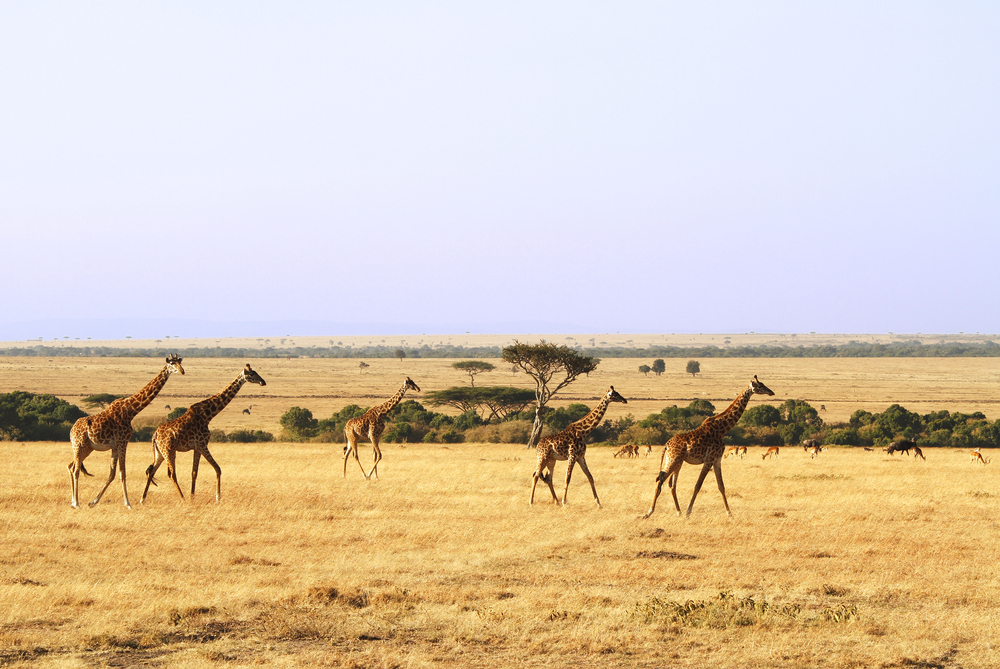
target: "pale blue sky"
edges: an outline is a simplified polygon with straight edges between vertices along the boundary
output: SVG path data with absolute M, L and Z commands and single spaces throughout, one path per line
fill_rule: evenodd
M 184 322 L 183 336 L 199 336 L 199 320 L 219 323 L 210 336 L 280 334 L 290 320 L 315 334 L 442 332 L 1000 332 L 997 259 L 1000 247 L 1000 3 L 854 2 L 503 2 L 360 3 L 170 2 L 0 3 L 0 216 L 4 252 L 0 340 L 34 336 L 108 336 L 99 320 L 155 338 Z

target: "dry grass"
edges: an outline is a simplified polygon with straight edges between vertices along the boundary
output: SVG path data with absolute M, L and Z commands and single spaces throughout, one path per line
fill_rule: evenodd
M 973 466 L 966 452 L 925 449 L 927 460 L 833 448 L 812 461 L 800 449 L 783 448 L 779 460 L 763 462 L 753 447 L 747 460 L 726 459 L 724 469 L 734 520 L 727 520 L 711 475 L 689 520 L 675 518 L 668 493 L 650 520 L 638 519 L 650 503 L 659 456 L 614 460 L 611 449 L 593 448 L 588 457 L 605 509 L 594 508 L 584 476 L 575 472 L 566 509 L 545 503 L 527 506 L 534 455 L 515 445 L 385 445 L 380 481 L 365 483 L 355 465 L 344 480 L 339 444 L 216 444 L 212 450 L 223 469 L 223 502 L 213 502 L 213 471 L 203 465 L 199 496 L 183 504 L 165 478 L 141 507 L 126 511 L 116 482 L 96 508 L 69 508 L 68 443 L 0 443 L 0 665 L 308 666 L 383 667 L 470 666 L 967 667 L 996 667 L 995 632 L 998 622 L 997 523 L 992 512 L 1000 495 L 993 466 Z M 683 374 L 684 360 L 670 361 L 663 377 L 644 377 L 635 370 L 642 360 L 607 360 L 560 400 L 593 402 L 612 383 L 631 401 L 613 408 L 609 418 L 629 412 L 639 416 L 703 396 L 722 408 L 754 373 L 778 393 L 773 402 L 794 398 L 827 405 L 826 420 L 844 420 L 857 408 L 880 411 L 895 401 L 920 413 L 940 409 L 1000 414 L 1000 359 L 802 360 L 704 360 L 699 378 Z M 269 384 L 239 397 L 212 427 L 278 430 L 278 417 L 292 405 L 306 406 L 321 418 L 349 403 L 369 405 L 393 392 L 408 373 L 427 391 L 464 382 L 449 360 L 369 360 L 373 367 L 361 376 L 355 360 L 263 359 L 254 364 Z M 0 392 L 18 389 L 53 393 L 74 402 L 91 393 L 136 391 L 160 369 L 149 359 L 0 359 Z M 242 360 L 192 359 L 141 418 L 218 392 L 238 373 Z M 151 456 L 147 443 L 129 449 L 129 482 L 136 503 Z M 107 473 L 108 455 L 97 452 L 86 461 L 95 478 L 82 481 L 82 499 L 92 499 Z M 697 468 L 685 465 L 680 477 L 680 502 L 689 500 Z M 498 370 L 480 382 L 525 384 L 524 376 Z M 180 456 L 182 487 L 187 489 L 190 455 Z M 253 402 L 251 417 L 239 412 Z
M 801 450 L 784 449 L 778 461 L 761 462 L 757 448 L 742 462 L 730 458 L 723 464 L 734 520 L 727 520 L 713 482 L 707 482 L 688 521 L 675 517 L 668 496 L 650 520 L 639 520 L 651 496 L 658 458 L 612 459 L 612 449 L 593 449 L 588 455 L 605 509 L 594 507 L 584 478 L 576 472 L 567 508 L 527 503 L 534 457 L 518 445 L 388 445 L 377 482 L 364 482 L 356 468 L 341 478 L 339 446 L 314 444 L 217 445 L 224 472 L 222 504 L 203 492 L 184 504 L 167 485 L 154 489 L 144 506 L 125 511 L 116 485 L 96 508 L 70 509 L 66 443 L 4 443 L 5 466 L 0 473 L 0 665 L 303 666 L 389 667 L 476 666 L 963 667 L 996 666 L 995 630 L 1000 622 L 996 505 L 1000 492 L 993 467 L 971 466 L 965 452 L 930 449 L 927 462 L 836 448 L 811 461 Z M 688 465 L 681 471 L 680 496 L 686 503 L 697 471 Z M 83 497 L 95 494 L 99 480 L 85 480 Z M 132 487 L 139 485 L 141 469 L 132 466 Z

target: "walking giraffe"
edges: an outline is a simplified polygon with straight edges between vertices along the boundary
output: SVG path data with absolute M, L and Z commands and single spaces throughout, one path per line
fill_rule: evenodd
M 164 367 L 156 377 L 134 395 L 116 400 L 105 409 L 94 415 L 77 419 L 70 433 L 73 455 L 73 461 L 67 466 L 71 477 L 71 507 L 79 508 L 79 476 L 81 472 L 88 476 L 93 476 L 84 468 L 84 460 L 94 451 L 111 450 L 112 456 L 110 474 L 104 486 L 89 506 L 97 505 L 114 478 L 117 466 L 121 468 L 121 479 L 125 506 L 131 509 L 128 497 L 126 479 L 126 449 L 133 432 L 131 421 L 142 409 L 149 405 L 163 387 L 172 373 L 184 374 L 180 358 L 175 354 L 170 354 Z
M 144 502 L 151 484 L 156 485 L 153 476 L 165 459 L 168 465 L 168 476 L 175 485 L 183 501 L 184 496 L 180 488 L 176 472 L 176 453 L 194 451 L 192 471 L 191 496 L 194 492 L 201 456 L 214 468 L 217 475 L 217 501 L 221 501 L 221 469 L 207 448 L 210 438 L 209 422 L 230 403 L 244 384 L 248 382 L 266 386 L 264 379 L 247 364 L 238 377 L 221 392 L 207 399 L 194 404 L 180 417 L 159 426 L 153 436 L 154 462 L 146 469 L 147 481 L 140 502 Z
M 362 416 L 351 419 L 345 424 L 345 436 L 348 444 L 344 451 L 344 477 L 346 477 L 347 460 L 352 453 L 367 481 L 373 474 L 377 480 L 377 465 L 381 459 L 381 452 L 379 446 L 379 440 L 385 428 L 385 417 L 402 399 L 407 390 L 413 390 L 420 393 L 420 388 L 408 376 L 398 391 L 384 403 L 368 410 Z M 366 474 L 360 462 L 357 451 L 358 441 L 367 437 L 371 442 L 374 450 L 374 460 L 372 469 Z
M 585 461 L 586 445 L 586 438 L 600 422 L 611 402 L 619 402 L 627 404 L 627 400 L 618 393 L 612 386 L 598 405 L 584 417 L 574 422 L 555 435 L 542 439 L 536 449 L 536 470 L 533 476 L 533 482 L 529 504 L 533 504 L 535 489 L 539 478 L 547 483 L 554 502 L 559 503 L 553 484 L 554 465 L 557 460 L 568 460 L 562 506 L 566 506 L 567 500 L 568 488 L 575 463 L 579 463 L 591 486 L 595 501 L 600 509 L 601 505 L 599 500 L 593 478 Z M 547 474 L 543 475 L 544 468 L 548 470 Z
M 669 485 L 678 516 L 681 512 L 676 492 L 677 479 L 682 463 L 703 464 L 686 514 L 690 516 L 697 495 L 709 471 L 714 470 L 720 492 L 728 515 L 732 516 L 726 497 L 721 468 L 721 461 L 724 450 L 723 437 L 740 419 L 752 394 L 775 395 L 754 376 L 747 388 L 737 396 L 731 405 L 722 413 L 706 418 L 702 424 L 693 431 L 676 435 L 667 442 L 661 457 L 661 470 L 657 477 L 653 501 L 645 519 L 652 515 L 664 482 L 669 480 Z

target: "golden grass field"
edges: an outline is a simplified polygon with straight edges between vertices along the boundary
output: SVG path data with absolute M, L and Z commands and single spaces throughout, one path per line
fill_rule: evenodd
M 925 448 L 927 461 L 834 447 L 812 460 L 799 448 L 783 448 L 779 459 L 764 461 L 753 447 L 745 460 L 726 459 L 723 466 L 733 518 L 728 520 L 710 475 L 688 520 L 675 517 L 668 492 L 646 521 L 661 449 L 648 458 L 614 459 L 609 448 L 591 447 L 588 458 L 604 508 L 595 508 L 583 472 L 575 471 L 566 508 L 555 507 L 542 487 L 527 506 L 535 455 L 519 445 L 386 444 L 378 481 L 365 481 L 353 462 L 344 479 L 340 444 L 214 444 L 212 449 L 223 470 L 222 503 L 214 502 L 212 469 L 202 466 L 198 496 L 182 503 L 164 475 L 143 506 L 139 503 L 150 444 L 132 444 L 127 462 L 133 511 L 124 509 L 117 481 L 96 508 L 69 508 L 68 443 L 4 443 L 0 482 L 0 664 L 12 666 L 276 666 L 414 667 L 441 666 L 993 667 L 998 665 L 997 465 L 971 465 L 966 451 Z M 646 360 L 610 359 L 566 391 L 562 400 L 591 403 L 613 383 L 631 402 L 610 407 L 608 417 L 645 414 L 705 396 L 721 410 L 755 373 L 776 393 L 774 404 L 793 398 L 826 405 L 825 420 L 845 420 L 858 407 L 880 412 L 895 401 L 914 411 L 981 411 L 996 420 L 1000 359 L 868 359 L 703 360 L 699 378 L 683 374 L 684 360 L 670 360 L 660 379 L 634 371 Z M 250 360 L 269 385 L 246 389 L 212 427 L 278 430 L 278 417 L 293 404 L 322 418 L 350 402 L 367 406 L 391 394 L 408 374 L 426 391 L 463 383 L 449 360 L 376 360 L 360 375 L 357 360 L 297 359 Z M 161 362 L 141 359 L 0 358 L 0 391 L 50 392 L 75 403 L 90 393 L 133 393 L 161 369 Z M 190 403 L 219 391 L 235 377 L 244 361 L 190 358 L 183 377 L 173 377 L 147 412 Z M 86 462 L 94 477 L 81 480 L 81 500 L 92 500 L 108 472 L 109 454 L 95 452 Z M 501 369 L 478 378 L 478 384 L 525 384 L 525 378 Z M 686 464 L 678 482 L 682 507 L 688 502 L 698 468 Z M 179 456 L 182 487 L 187 488 L 191 456 Z M 558 464 L 555 479 L 560 493 L 565 466 Z

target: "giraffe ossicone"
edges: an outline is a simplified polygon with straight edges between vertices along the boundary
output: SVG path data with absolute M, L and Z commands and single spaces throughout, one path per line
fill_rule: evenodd
M 627 400 L 611 386 L 599 404 L 583 418 L 572 423 L 563 430 L 556 434 L 541 440 L 536 449 L 536 469 L 534 473 L 529 505 L 533 504 L 535 489 L 538 481 L 543 480 L 549 487 L 554 503 L 559 503 L 553 484 L 554 465 L 556 461 L 567 460 L 567 467 L 562 505 L 566 505 L 569 485 L 574 465 L 578 464 L 588 479 L 597 505 L 601 507 L 595 484 L 586 462 L 586 438 L 601 421 L 611 401 L 627 404 Z
M 132 396 L 118 399 L 97 414 L 78 419 L 71 430 L 70 435 L 73 454 L 73 459 L 68 467 L 71 479 L 71 507 L 79 508 L 79 476 L 81 472 L 88 476 L 92 475 L 84 468 L 84 460 L 94 451 L 111 450 L 112 456 L 110 474 L 104 486 L 89 506 L 97 505 L 115 477 L 116 468 L 120 466 L 124 505 L 131 510 L 128 496 L 126 478 L 126 451 L 133 432 L 131 421 L 141 410 L 150 404 L 163 387 L 171 374 L 176 373 L 183 375 L 182 359 L 175 354 L 171 354 L 159 374 L 138 392 Z
M 756 374 L 746 389 L 740 393 L 725 411 L 705 419 L 699 427 L 692 431 L 676 435 L 669 440 L 664 448 L 651 507 L 644 517 L 648 518 L 653 513 L 664 482 L 668 481 L 678 517 L 681 512 L 676 492 L 677 478 L 682 465 L 686 462 L 694 465 L 701 464 L 702 468 L 694 489 L 687 513 L 689 517 L 697 495 L 709 471 L 714 469 L 717 482 L 727 514 L 732 516 L 726 497 L 721 468 L 721 462 L 725 449 L 722 438 L 736 424 L 743 413 L 752 395 L 757 394 L 773 396 L 773 392 L 757 379 Z
M 140 502 L 144 502 L 149 490 L 150 484 L 155 485 L 154 475 L 165 459 L 168 464 L 168 475 L 183 500 L 184 496 L 177 479 L 176 466 L 176 453 L 194 451 L 192 470 L 191 495 L 194 496 L 200 458 L 204 457 L 217 473 L 217 488 L 216 501 L 221 501 L 221 469 L 209 451 L 210 431 L 208 423 L 230 403 L 245 383 L 253 383 L 266 387 L 266 381 L 247 364 L 237 378 L 218 394 L 194 404 L 181 416 L 158 427 L 153 436 L 154 461 L 146 470 L 147 480 Z

